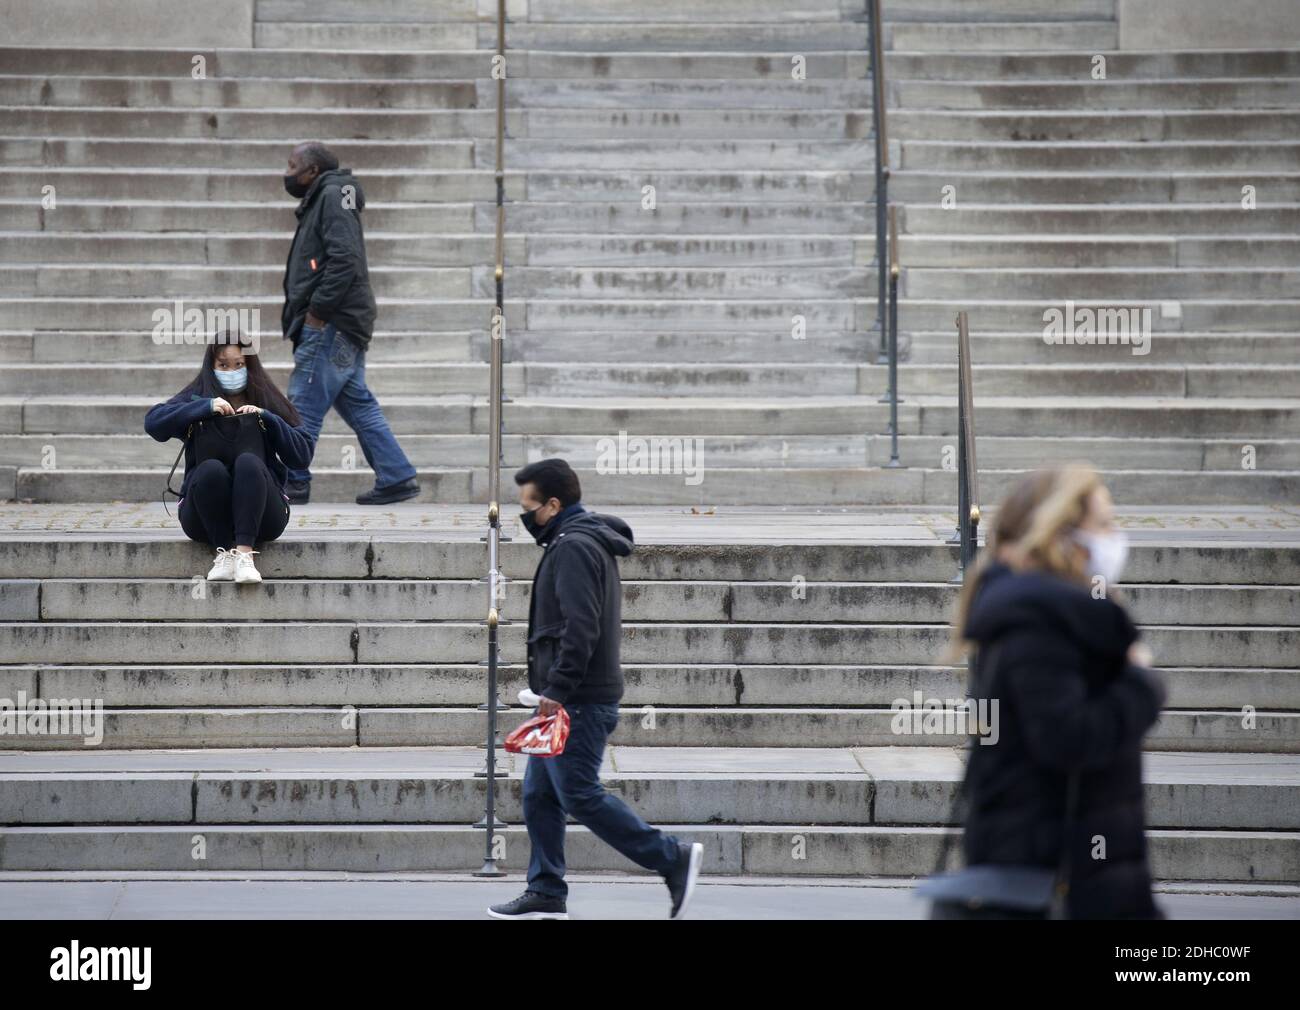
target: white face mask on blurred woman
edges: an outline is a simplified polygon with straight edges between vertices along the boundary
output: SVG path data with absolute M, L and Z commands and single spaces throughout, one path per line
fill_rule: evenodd
M 1128 555 L 1128 536 L 1122 530 L 1100 533 L 1077 530 L 1073 535 L 1074 539 L 1088 550 L 1089 558 L 1087 568 L 1090 575 L 1102 577 L 1107 583 L 1118 582 Z

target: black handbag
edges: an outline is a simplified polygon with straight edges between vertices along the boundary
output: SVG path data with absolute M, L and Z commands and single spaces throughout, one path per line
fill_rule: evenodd
M 209 459 L 217 459 L 230 468 L 240 454 L 250 453 L 266 463 L 265 424 L 260 413 L 226 415 L 216 415 L 193 423 L 188 428 L 179 452 L 169 474 L 166 491 L 178 498 L 182 495 L 172 487 L 175 471 L 185 451 L 186 446 L 192 442 L 195 450 L 195 466 Z
M 1079 773 L 1073 771 L 1068 778 L 1061 851 L 1056 868 L 999 864 L 977 864 L 952 872 L 943 872 L 951 849 L 953 835 L 945 832 L 933 875 L 917 884 L 916 893 L 933 901 L 932 918 L 967 919 L 1067 919 L 1070 875 L 1070 840 L 1078 806 Z M 948 824 L 962 823 L 959 815 L 964 799 L 971 795 L 971 758 L 977 745 L 972 738 L 969 748 L 966 774 L 955 795 Z M 978 696 L 991 697 L 991 691 Z

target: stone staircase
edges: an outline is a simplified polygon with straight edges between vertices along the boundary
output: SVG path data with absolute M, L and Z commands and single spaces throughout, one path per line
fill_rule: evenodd
M 303 534 L 268 549 L 261 589 L 200 583 L 207 553 L 171 535 L 10 535 L 0 541 L 1 690 L 7 698 L 103 699 L 103 743 L 85 748 L 67 736 L 10 735 L 0 765 L 0 870 L 392 870 L 473 868 L 481 851 L 482 738 L 482 545 L 469 534 Z M 910 876 L 928 871 L 944 831 L 961 760 L 953 734 L 898 735 L 891 726 L 896 699 L 962 697 L 959 672 L 936 665 L 953 596 L 953 549 L 936 542 L 767 544 L 742 538 L 722 543 L 681 530 L 624 561 L 626 712 L 607 760 L 608 781 L 650 818 L 708 843 L 710 873 Z M 1300 679 L 1296 675 L 1300 551 L 1293 547 L 1161 546 L 1138 548 L 1127 592 L 1170 682 L 1169 707 L 1148 742 L 1147 783 L 1155 872 L 1168 881 L 1294 882 L 1300 871 Z M 517 872 L 528 854 L 518 808 L 521 765 L 504 754 L 505 866 Z M 536 548 L 516 540 L 504 545 L 503 570 L 513 578 L 505 613 L 523 615 Z M 568 860 L 575 869 L 628 869 L 620 858 L 579 831 Z M 522 625 L 502 629 L 505 658 L 522 656 Z M 508 702 L 523 684 L 520 667 L 508 667 L 501 688 Z M 527 714 L 517 707 L 501 714 L 504 732 Z
M 1300 880 L 1300 553 L 1293 540 L 1300 456 L 1294 287 L 1299 53 L 1119 53 L 1112 0 L 986 0 L 977 21 L 959 0 L 886 0 L 892 190 L 902 228 L 901 469 L 889 469 L 884 369 L 876 360 L 872 139 L 862 3 L 848 0 L 717 0 L 706 9 L 675 0 L 637 9 L 605 0 L 511 4 L 508 163 L 506 466 L 560 453 L 580 464 L 588 502 L 661 526 L 624 565 L 627 710 L 607 760 L 608 781 L 652 820 L 708 842 L 709 873 L 911 877 L 932 867 L 961 765 L 953 736 L 892 733 L 893 701 L 961 696 L 959 673 L 937 664 L 952 600 L 954 475 L 944 459 L 956 433 L 952 315 L 972 312 L 984 500 L 1025 470 L 1073 456 L 1095 459 L 1125 505 L 1223 505 L 1266 517 L 1245 533 L 1217 521 L 1154 538 L 1155 514 L 1128 513 L 1138 543 L 1126 588 L 1172 690 L 1146 759 L 1154 867 L 1163 880 L 1277 884 Z M 487 321 L 491 300 L 494 86 L 484 75 L 495 32 L 485 3 L 392 1 L 357 24 L 356 4 L 262 0 L 254 49 L 205 52 L 207 79 L 193 80 L 190 50 L 0 49 L 0 495 L 50 504 L 0 507 L 0 697 L 102 698 L 108 721 L 101 746 L 36 735 L 9 738 L 0 754 L 0 871 L 474 869 L 481 857 L 483 653 L 481 508 L 485 493 Z M 141 433 L 143 412 L 193 374 L 198 348 L 153 341 L 151 312 L 174 303 L 258 309 L 272 331 L 293 211 L 277 180 L 290 141 L 329 141 L 367 187 L 367 239 L 381 316 L 367 371 L 434 504 L 373 533 L 333 509 L 372 481 L 343 465 L 352 436 L 331 416 L 317 451 L 315 502 L 259 561 L 268 581 L 254 590 L 201 583 L 209 556 L 157 514 L 123 525 L 109 501 L 156 502 L 174 451 Z M 1075 306 L 1155 307 L 1151 350 L 1044 344 L 1042 311 Z M 704 438 L 705 479 L 598 469 L 600 441 L 618 436 Z M 517 763 L 504 760 L 505 867 L 524 866 Z M 536 549 L 506 544 L 507 615 L 522 619 Z M 905 521 L 896 506 L 941 507 L 907 543 L 856 528 Z M 574 869 L 629 868 L 579 830 L 568 847 Z M 689 526 L 692 505 L 717 505 L 726 533 Z M 842 511 L 844 536 L 810 541 L 805 527 Z M 287 349 L 268 331 L 263 352 L 278 378 L 288 377 Z M 780 505 L 740 534 L 737 505 Z M 504 628 L 504 659 L 521 659 L 522 627 Z M 507 667 L 501 697 L 513 701 L 523 671 Z M 806 56 L 807 80 L 791 80 L 791 53 Z M 1241 185 L 1257 186 L 1258 209 L 1240 208 Z M 1107 81 L 1091 80 L 1094 54 L 1107 56 Z M 56 208 L 34 202 L 53 184 Z
M 649 15 L 606 0 L 533 3 L 511 7 L 508 164 L 506 464 L 562 453 L 603 499 L 687 504 L 936 505 L 954 501 L 954 311 L 971 311 L 985 498 L 1045 459 L 1090 458 L 1106 471 L 1121 503 L 1293 502 L 1300 488 L 1295 228 L 1300 215 L 1300 52 L 1116 53 L 1113 2 L 1016 0 L 981 5 L 978 21 L 956 0 L 885 3 L 893 188 L 902 230 L 901 469 L 889 469 L 884 367 L 876 361 L 870 97 L 861 2 L 741 0 L 709 7 L 666 0 Z M 272 373 L 285 380 L 289 359 L 276 334 L 279 279 L 293 216 L 276 180 L 288 141 L 312 135 L 334 144 L 368 189 L 367 236 L 381 314 L 368 374 L 435 502 L 484 498 L 486 321 L 490 310 L 494 85 L 483 76 L 496 27 L 473 2 L 393 3 L 358 25 L 355 4 L 261 3 L 256 37 L 261 48 L 207 52 L 206 80 L 191 78 L 193 53 L 167 50 L 0 49 L 0 458 L 0 495 L 50 502 L 157 500 L 171 453 L 141 433 L 140 414 L 192 374 L 197 349 L 154 342 L 153 311 L 176 303 L 261 310 Z M 1043 312 L 1067 307 L 1151 309 L 1148 354 L 1129 346 L 1048 346 Z M 602 465 L 602 445 L 620 432 L 700 446 L 705 480 Z M 317 454 L 317 500 L 346 500 L 370 483 L 347 430 L 331 416 Z M 54 210 L 35 202 L 45 185 L 56 187 Z M 792 80 L 792 52 L 805 60 L 806 80 Z M 1242 185 L 1255 186 L 1257 207 L 1242 209 Z M 1104 55 L 1106 80 L 1093 80 L 1094 54 Z

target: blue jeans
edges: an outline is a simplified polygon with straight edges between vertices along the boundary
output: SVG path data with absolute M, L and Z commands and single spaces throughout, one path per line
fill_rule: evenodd
M 355 433 L 366 460 L 376 475 L 376 487 L 386 488 L 415 477 L 416 471 L 395 439 L 378 403 L 365 382 L 365 352 L 343 334 L 330 322 L 322 330 L 304 324 L 294 355 L 294 370 L 289 381 L 288 396 L 300 415 L 304 427 L 314 441 L 319 435 L 325 415 L 332 406 Z M 289 469 L 288 479 L 297 483 L 310 482 L 311 476 L 309 469 Z
M 666 876 L 679 864 L 678 840 L 649 825 L 619 799 L 605 791 L 598 778 L 607 738 L 617 726 L 619 715 L 617 704 L 566 704 L 571 721 L 570 734 L 563 753 L 556 757 L 529 756 L 523 783 L 523 812 L 531 847 L 527 889 L 555 897 L 567 897 L 564 848 L 566 814 L 571 815 L 592 833 L 640 866 Z

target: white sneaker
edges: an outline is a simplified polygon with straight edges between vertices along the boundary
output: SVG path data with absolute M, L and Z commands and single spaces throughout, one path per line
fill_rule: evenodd
M 216 556 L 212 566 L 206 577 L 207 581 L 231 581 L 235 578 L 236 564 L 235 551 L 222 548 L 217 548 Z
M 244 552 L 238 550 L 230 552 L 236 556 L 234 581 L 241 584 L 262 582 L 262 578 L 255 566 L 252 555 L 259 552 L 254 551 Z

